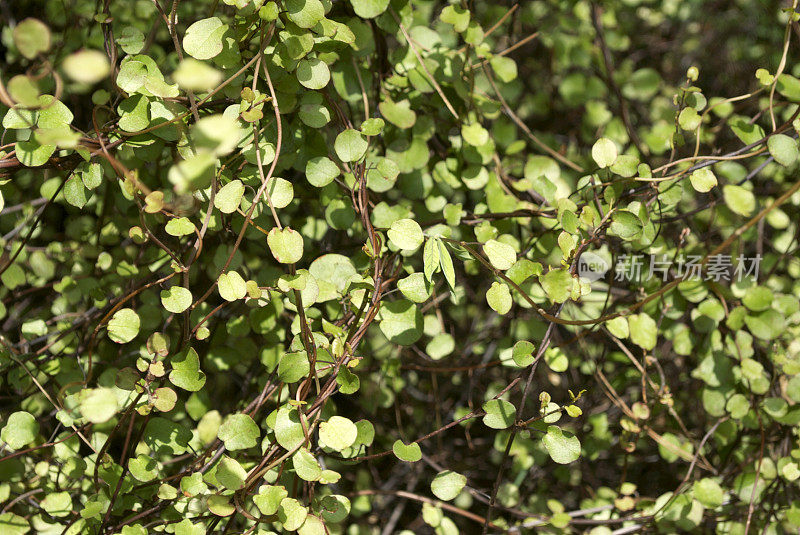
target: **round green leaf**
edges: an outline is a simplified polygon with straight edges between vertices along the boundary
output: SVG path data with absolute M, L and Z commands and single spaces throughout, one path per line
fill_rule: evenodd
M 489 306 L 499 314 L 503 315 L 509 312 L 512 306 L 513 302 L 509 287 L 504 283 L 498 282 L 494 282 L 486 293 L 486 299 Z
M 438 472 L 431 484 L 431 489 L 434 495 L 441 500 L 448 501 L 455 499 L 464 487 L 468 479 L 463 475 L 449 470 Z
M 333 416 L 326 421 L 320 424 L 320 439 L 329 447 L 337 451 L 341 451 L 351 446 L 355 441 L 357 437 L 357 428 L 353 422 L 347 418 L 339 416 Z
M 181 313 L 191 306 L 193 297 L 190 291 L 186 288 L 179 286 L 173 286 L 167 290 L 162 290 L 160 294 L 161 302 L 164 307 L 168 312 L 175 313 Z
M 483 406 L 483 410 L 487 413 L 483 416 L 483 423 L 487 426 L 494 429 L 505 429 L 509 427 L 514 423 L 516 416 L 516 407 L 511 403 L 501 399 L 488 400 Z
M 401 219 L 393 222 L 387 233 L 389 240 L 398 248 L 402 250 L 415 250 L 424 242 L 424 236 L 421 227 L 417 222 L 411 219 Z
M 774 134 L 768 138 L 767 142 L 768 150 L 778 164 L 788 167 L 792 165 L 797 161 L 799 154 L 797 140 L 784 134 Z
M 293 264 L 297 262 L 302 258 L 303 250 L 303 238 L 298 232 L 287 227 L 281 230 L 274 228 L 269 231 L 267 239 L 270 250 L 276 260 L 283 264 Z
M 414 303 L 407 300 L 398 300 L 398 301 L 383 303 L 380 309 L 380 322 L 379 326 L 382 333 L 393 343 L 401 345 L 410 345 L 417 341 L 422 336 L 423 322 L 422 315 Z
M 618 156 L 618 151 L 615 143 L 607 138 L 600 138 L 593 146 L 591 151 L 592 157 L 600 168 L 607 168 L 614 164 Z
M 221 274 L 218 279 L 217 287 L 221 297 L 227 301 L 235 301 L 239 299 L 243 299 L 246 295 L 247 291 L 246 287 L 246 283 L 242 277 L 235 271 L 229 271 L 229 272 Z
M 741 186 L 733 185 L 728 184 L 723 187 L 723 196 L 726 204 L 730 210 L 737 214 L 744 216 L 749 216 L 755 210 L 756 204 L 755 198 L 752 192 Z
M 247 475 L 247 471 L 236 460 L 231 458 L 224 454 L 216 468 L 215 476 L 217 481 L 225 488 L 231 490 L 238 490 L 243 488 Z
M 13 450 L 18 450 L 31 443 L 36 439 L 39 431 L 39 424 L 32 414 L 24 411 L 18 411 L 9 415 L 5 425 L 0 433 L 0 439 L 4 442 Z
M 311 159 L 307 162 L 305 171 L 306 177 L 310 184 L 316 187 L 321 188 L 332 182 L 340 173 L 339 169 L 333 161 L 328 158 L 324 157 L 316 157 Z
M 118 402 L 114 391 L 110 388 L 101 387 L 82 391 L 80 397 L 80 411 L 83 418 L 92 423 L 98 424 L 103 423 L 111 419 L 116 413 L 118 409 Z
M 226 449 L 231 451 L 236 450 L 247 449 L 256 446 L 260 437 L 260 431 L 257 425 L 249 415 L 245 414 L 233 414 L 226 417 L 219 429 L 217 435 L 219 439 L 223 441 Z
M 310 58 L 299 61 L 296 72 L 298 80 L 303 86 L 309 89 L 319 90 L 325 87 L 330 80 L 330 72 L 326 63 L 316 58 Z
M 573 434 L 564 431 L 556 426 L 548 426 L 547 431 L 543 439 L 544 446 L 553 461 L 560 464 L 568 464 L 578 459 L 580 455 L 581 449 L 580 441 Z
M 407 445 L 398 439 L 393 443 L 393 452 L 398 459 L 408 462 L 417 462 L 422 458 L 420 446 L 415 442 Z
M 710 191 L 713 187 L 717 185 L 717 179 L 712 170 L 708 167 L 704 167 L 693 172 L 690 176 L 690 182 L 695 190 L 702 193 Z
M 103 53 L 97 50 L 85 49 L 72 54 L 65 59 L 62 66 L 66 74 L 75 81 L 88 84 L 96 83 L 106 78 L 109 74 L 111 70 L 107 56 Z
M 140 320 L 139 315 L 132 309 L 126 307 L 115 312 L 108 324 L 108 335 L 111 340 L 119 344 L 130 342 L 138 335 L 140 326 Z
M 49 28 L 44 23 L 37 19 L 33 18 L 26 18 L 18 23 L 14 28 L 12 34 L 14 43 L 21 54 L 28 59 L 33 59 L 40 53 L 45 52 L 50 49 L 51 41 L 51 34 Z
M 334 143 L 334 149 L 338 157 L 344 162 L 354 162 L 360 160 L 365 154 L 368 147 L 368 143 L 359 131 L 352 129 L 348 129 L 338 134 Z
M 222 37 L 228 27 L 217 17 L 212 17 L 197 21 L 190 25 L 185 32 L 183 39 L 183 46 L 185 51 L 194 58 L 200 60 L 205 60 L 213 58 L 222 52 L 223 48 Z
M 516 252 L 513 247 L 505 243 L 500 242 L 491 238 L 483 246 L 483 250 L 493 266 L 499 270 L 508 270 L 516 261 Z

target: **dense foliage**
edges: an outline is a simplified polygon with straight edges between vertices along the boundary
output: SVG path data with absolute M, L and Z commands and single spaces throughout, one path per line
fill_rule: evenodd
M 2 29 L 0 177 L 0 534 L 291 533 L 322 534 L 590 532 L 596 534 L 645 532 L 796 533 L 800 525 L 800 265 L 798 261 L 800 88 L 798 2 L 665 0 L 482 2 L 469 0 L 46 0 L 0 2 Z

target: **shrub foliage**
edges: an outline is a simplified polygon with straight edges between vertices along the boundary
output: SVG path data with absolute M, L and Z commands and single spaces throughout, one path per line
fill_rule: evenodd
M 0 169 L 0 379 L 3 389 L 0 452 L 0 532 L 10 534 L 392 533 L 661 532 L 782 533 L 800 528 L 800 361 L 798 120 L 798 13 L 778 2 L 566 1 L 495 2 L 412 0 L 3 1 Z

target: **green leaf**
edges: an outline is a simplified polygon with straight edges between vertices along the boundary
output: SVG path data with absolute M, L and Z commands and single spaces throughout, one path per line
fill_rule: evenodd
M 448 501 L 455 499 L 459 494 L 466 484 L 467 478 L 462 474 L 448 470 L 438 472 L 431 484 L 431 489 L 434 495 L 441 500 Z
M 189 442 L 192 438 L 192 432 L 182 425 L 162 417 L 154 417 L 149 420 L 143 434 L 143 440 L 156 454 L 173 455 L 179 455 L 185 452 L 188 448 Z
M 452 292 L 456 290 L 456 284 L 455 273 L 452 259 L 448 250 L 443 241 L 437 238 L 435 240 L 437 246 L 439 259 L 439 265 Z
M 288 18 L 300 28 L 313 28 L 324 16 L 325 12 L 325 8 L 320 0 L 286 0 L 284 4 Z
M 357 16 L 366 19 L 374 18 L 382 14 L 388 7 L 390 0 L 349 0 Z
M 573 280 L 572 276 L 567 269 L 563 268 L 549 270 L 546 274 L 539 276 L 539 282 L 547 295 L 554 303 L 562 303 L 568 300 L 571 294 L 573 284 Z
M 747 289 L 746 293 L 742 299 L 742 303 L 750 310 L 758 312 L 768 310 L 772 305 L 774 298 L 773 292 L 768 288 L 764 286 L 754 286 Z
M 40 20 L 33 18 L 26 18 L 18 23 L 14 28 L 12 33 L 14 44 L 22 55 L 29 59 L 33 59 L 41 53 L 48 51 L 51 45 L 51 34 L 49 28 Z
M 418 462 L 422 457 L 421 450 L 419 446 L 415 441 L 407 445 L 398 439 L 394 443 L 392 449 L 395 456 L 402 461 L 411 462 Z
M 492 285 L 486 293 L 486 299 L 489 306 L 499 314 L 504 315 L 509 312 L 512 306 L 513 302 L 509 288 L 505 283 L 497 282 L 493 282 Z
M 39 423 L 30 413 L 23 411 L 18 411 L 9 415 L 5 425 L 0 432 L 0 439 L 5 443 L 13 450 L 18 450 L 35 441 L 39 431 Z
M 679 124 L 683 130 L 692 131 L 696 130 L 701 125 L 701 117 L 693 107 L 686 107 L 679 113 Z
M 729 121 L 729 126 L 734 133 L 743 143 L 748 145 L 758 142 L 766 136 L 763 129 L 760 125 L 752 123 L 749 119 L 750 118 L 738 117 Z
M 399 300 L 395 301 L 383 303 L 379 311 L 380 319 L 379 327 L 381 331 L 390 342 L 400 345 L 410 345 L 417 341 L 422 336 L 423 326 L 423 320 L 422 315 L 414 303 L 407 300 Z
M 303 252 L 303 238 L 298 232 L 286 227 L 281 230 L 274 228 L 269 231 L 267 239 L 269 248 L 274 258 L 279 262 L 283 264 L 293 264 L 297 262 L 302 258 Z
M 632 240 L 639 235 L 643 227 L 642 221 L 633 213 L 627 210 L 618 210 L 613 213 L 610 228 L 612 232 L 624 240 Z
M 380 135 L 383 130 L 385 123 L 382 118 L 370 118 L 363 121 L 360 128 L 361 133 L 368 136 L 373 136 Z
M 145 43 L 145 37 L 142 31 L 133 26 L 127 26 L 122 29 L 121 34 L 116 37 L 116 42 L 126 54 L 131 54 L 131 55 L 140 53 Z
M 755 210 L 756 204 L 755 198 L 752 192 L 740 186 L 734 185 L 725 185 L 723 188 L 723 196 L 726 204 L 730 210 L 737 214 L 744 216 L 749 216 Z
M 310 184 L 318 188 L 322 188 L 332 182 L 340 173 L 339 169 L 333 161 L 325 156 L 312 158 L 308 161 L 305 169 L 306 177 Z
M 243 488 L 247 475 L 247 471 L 236 460 L 231 458 L 224 454 L 216 468 L 215 476 L 217 481 L 225 488 L 231 490 L 238 490 Z
M 223 44 L 222 37 L 228 27 L 217 17 L 212 17 L 197 21 L 190 25 L 185 32 L 183 39 L 183 48 L 192 57 L 199 60 L 205 60 L 213 58 L 221 53 L 223 49 Z
M 483 246 L 483 250 L 491 263 L 496 269 L 504 271 L 511 268 L 516 261 L 516 252 L 512 246 L 490 238 Z
M 17 159 L 27 167 L 37 167 L 45 164 L 56 150 L 56 145 L 42 144 L 35 140 L 28 141 L 18 141 L 15 145 Z
M 650 351 L 656 347 L 658 332 L 656 322 L 648 315 L 643 313 L 631 315 L 628 318 L 630 337 L 631 341 L 646 351 Z
M 772 340 L 779 337 L 783 331 L 785 325 L 785 321 L 782 315 L 778 312 L 774 310 L 769 309 L 761 312 L 745 316 L 744 321 L 749 331 L 757 338 L 763 340 Z
M 332 416 L 328 421 L 321 423 L 319 429 L 320 439 L 327 446 L 337 451 L 341 451 L 350 447 L 356 440 L 358 431 L 356 426 L 350 419 L 340 416 Z
M 140 320 L 139 316 L 133 309 L 127 308 L 122 308 L 114 313 L 108 324 L 108 335 L 111 340 L 117 343 L 121 344 L 129 342 L 138 335 L 140 326 Z
M 450 4 L 443 8 L 439 18 L 444 22 L 453 25 L 455 32 L 462 33 L 467 29 L 470 19 L 470 12 L 459 5 L 454 5 Z
M 516 62 L 511 58 L 504 56 L 495 56 L 491 58 L 490 63 L 493 71 L 500 80 L 505 83 L 509 83 L 518 78 L 518 71 Z
M 800 80 L 788 74 L 784 73 L 779 76 L 778 77 L 776 86 L 777 92 L 792 101 L 800 102 Z
M 278 371 L 278 378 L 283 382 L 287 384 L 295 383 L 307 376 L 310 372 L 310 363 L 306 352 L 304 351 L 285 353 L 279 362 Z
M 107 77 L 111 71 L 107 55 L 97 50 L 85 49 L 68 56 L 63 62 L 62 67 L 67 75 L 73 80 L 81 83 L 92 84 L 99 82 Z
M 389 240 L 399 249 L 408 251 L 417 249 L 424 242 L 424 236 L 420 225 L 415 221 L 411 219 L 400 219 L 393 223 L 387 233 Z
M 580 441 L 572 434 L 564 431 L 558 427 L 552 425 L 547 427 L 547 431 L 543 439 L 544 446 L 553 461 L 560 464 L 568 464 L 576 460 L 580 457 L 581 447 Z
M 607 138 L 600 138 L 593 146 L 591 151 L 593 159 L 600 168 L 607 168 L 614 164 L 618 156 L 618 151 L 614 142 Z
M 305 481 L 318 481 L 322 473 L 322 470 L 319 464 L 306 447 L 300 447 L 292 458 L 292 464 L 298 477 Z
M 178 237 L 186 235 L 194 234 L 196 229 L 195 225 L 186 217 L 172 218 L 165 226 L 165 231 L 170 235 Z
M 191 306 L 193 297 L 190 291 L 186 288 L 176 285 L 166 290 L 162 290 L 160 293 L 161 303 L 167 311 L 175 314 L 183 312 Z
M 427 281 L 432 282 L 434 273 L 440 269 L 440 254 L 439 247 L 441 242 L 437 239 L 428 239 L 425 243 L 423 253 L 424 274 Z M 452 260 L 450 264 L 452 268 Z
M 278 513 L 278 520 L 281 522 L 283 530 L 292 531 L 296 531 L 302 526 L 306 519 L 309 511 L 298 500 L 291 498 L 284 498 L 280 503 Z
M 188 348 L 171 358 L 172 371 L 169 376 L 169 380 L 176 386 L 185 390 L 194 392 L 198 391 L 204 386 L 206 379 L 205 374 L 200 370 L 199 357 L 196 351 L 192 348 Z
M 42 95 L 39 99 L 39 104 L 42 108 L 39 113 L 37 123 L 38 126 L 43 129 L 55 129 L 63 127 L 72 123 L 74 116 L 68 107 L 51 95 Z
M 185 58 L 179 65 L 177 69 L 173 74 L 173 78 L 180 87 L 187 90 L 198 91 L 206 91 L 216 87 L 223 81 L 223 74 L 218 70 L 201 61 L 198 61 L 192 58 Z
M 231 153 L 243 135 L 243 131 L 235 119 L 226 115 L 215 114 L 203 117 L 192 126 L 191 133 L 192 139 L 196 150 L 202 149 L 206 149 L 216 156 L 222 156 Z
M 75 172 L 80 178 L 84 185 L 88 189 L 94 189 L 101 185 L 103 176 L 103 169 L 101 165 L 97 163 L 90 163 L 84 162 L 77 167 Z
M 462 136 L 467 143 L 473 146 L 478 147 L 486 144 L 489 140 L 489 132 L 479 123 L 473 123 L 468 125 L 462 126 L 461 131 Z
M 799 154 L 797 140 L 784 134 L 774 134 L 768 138 L 767 143 L 769 152 L 780 165 L 787 167 L 792 165 L 797 161 Z
M 122 101 L 117 109 L 120 116 L 118 124 L 121 129 L 127 132 L 135 132 L 146 128 L 150 123 L 150 101 L 144 95 L 138 94 Z
M 153 406 L 161 412 L 169 412 L 174 408 L 177 401 L 177 395 L 174 390 L 168 387 L 159 387 L 153 393 Z
M 253 497 L 253 501 L 261 513 L 266 516 L 275 514 L 277 512 L 282 500 L 288 496 L 288 492 L 283 486 L 267 485 L 263 485 L 260 489 L 258 494 Z
M 291 182 L 279 177 L 271 177 L 267 182 L 265 192 L 269 197 L 274 208 L 283 208 L 289 205 L 294 197 L 294 190 Z
M 65 517 L 69 516 L 72 512 L 73 507 L 72 498 L 68 492 L 54 492 L 46 495 L 39 504 L 44 511 L 49 515 L 56 518 Z
M 428 356 L 434 360 L 439 360 L 451 354 L 455 349 L 455 340 L 449 333 L 440 333 L 432 337 L 431 341 L 427 344 L 425 349 Z
M 64 198 L 69 204 L 78 208 L 83 208 L 87 202 L 84 185 L 79 176 L 73 174 L 66 182 L 64 188 Z
M 717 179 L 712 170 L 708 166 L 691 172 L 690 181 L 694 189 L 699 192 L 704 193 L 709 191 L 718 184 Z
M 6 535 L 24 535 L 30 531 L 30 524 L 26 519 L 11 512 L 8 512 L 0 514 L 0 531 Z
M 416 123 L 417 117 L 416 113 L 411 108 L 411 104 L 409 100 L 405 99 L 401 101 L 395 102 L 386 97 L 378 106 L 382 116 L 388 121 L 401 129 L 409 129 Z
M 308 58 L 300 61 L 297 67 L 296 75 L 300 84 L 309 89 L 318 90 L 324 88 L 330 80 L 330 72 L 326 63 L 316 58 Z
M 482 407 L 485 413 L 482 420 L 485 425 L 494 429 L 505 429 L 514 424 L 516 416 L 516 407 L 511 403 L 501 399 L 493 399 L 486 402 Z
M 102 387 L 101 388 L 89 389 L 85 390 L 80 393 L 80 411 L 83 418 L 89 422 L 96 424 L 103 423 L 111 419 L 116 413 L 118 409 L 118 401 L 113 389 Z
M 724 500 L 724 492 L 721 486 L 714 480 L 710 478 L 704 478 L 695 482 L 693 486 L 693 496 L 704 506 L 710 508 L 715 508 L 721 506 Z
M 38 105 L 40 93 L 37 81 L 32 77 L 25 75 L 14 75 L 7 83 L 6 89 L 8 93 L 14 101 L 26 107 L 34 107 Z
M 404 296 L 415 303 L 422 303 L 428 300 L 431 295 L 431 291 L 427 282 L 424 274 L 417 272 L 397 281 L 397 286 Z
M 293 450 L 301 444 L 305 442 L 305 435 L 298 411 L 290 408 L 283 407 L 278 410 L 274 429 L 276 440 L 282 447 L 289 451 Z
M 246 449 L 256 446 L 260 438 L 260 431 L 257 425 L 249 415 L 245 414 L 233 414 L 226 417 L 219 429 L 217 435 L 219 439 L 223 441 L 226 449 L 230 451 Z
M 344 162 L 354 162 L 360 160 L 365 154 L 368 147 L 368 143 L 359 131 L 352 129 L 347 129 L 340 133 L 336 138 L 334 145 L 334 149 L 338 157 Z
M 229 272 L 221 274 L 218 279 L 217 287 L 221 297 L 230 302 L 245 298 L 247 293 L 246 284 L 243 278 L 235 271 L 229 271 Z
M 513 346 L 512 353 L 512 358 L 517 365 L 521 367 L 528 367 L 533 363 L 534 359 L 533 353 L 535 350 L 535 345 L 528 341 L 519 341 Z

